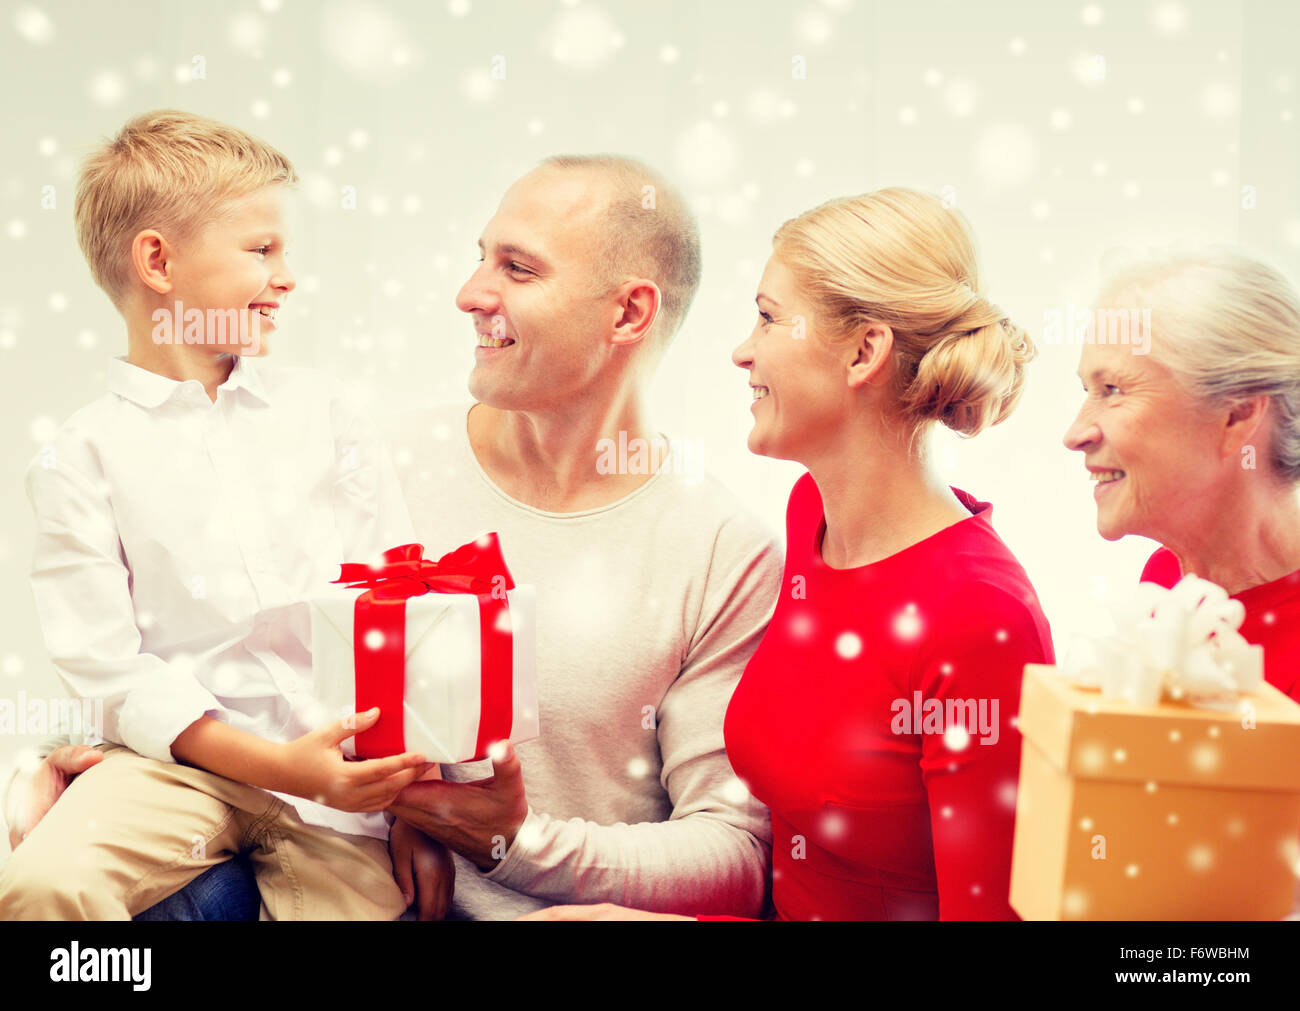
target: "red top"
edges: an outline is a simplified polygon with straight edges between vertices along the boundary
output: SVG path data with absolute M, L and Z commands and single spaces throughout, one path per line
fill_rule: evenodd
M 773 833 L 773 900 L 778 919 L 1015 919 L 1008 897 L 1021 738 L 1013 726 L 1025 663 L 1054 663 L 1049 626 L 1025 572 L 991 526 L 991 506 L 952 489 L 973 515 L 877 563 L 841 571 L 823 563 L 820 548 L 824 516 L 820 494 L 810 474 L 803 475 L 791 493 L 787 515 L 787 552 L 782 590 L 771 623 L 734 693 L 725 722 L 726 746 L 735 771 L 771 810 Z
M 1245 618 L 1239 632 L 1249 643 L 1264 646 L 1265 679 L 1300 703 L 1300 569 L 1270 582 L 1252 587 L 1231 596 L 1245 605 Z M 1177 556 L 1167 548 L 1162 547 L 1153 554 L 1144 567 L 1140 581 L 1156 583 L 1165 587 L 1175 586 L 1183 575 Z

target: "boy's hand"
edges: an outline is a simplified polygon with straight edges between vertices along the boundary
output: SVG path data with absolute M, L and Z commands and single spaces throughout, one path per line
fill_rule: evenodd
M 450 852 L 447 848 L 399 819 L 391 825 L 389 841 L 394 877 L 408 906 L 414 901 L 418 901 L 418 920 L 423 921 L 444 919 L 449 909 L 454 890 L 455 865 Z
M 380 710 L 376 707 L 353 718 L 332 721 L 284 745 L 283 770 L 284 791 L 345 811 L 370 812 L 386 809 L 403 788 L 418 779 L 430 767 L 422 754 L 410 753 L 385 758 L 354 761 L 347 760 L 340 749 L 342 741 L 372 727 L 378 719 Z
M 68 787 L 74 777 L 102 760 L 103 753 L 93 748 L 82 745 L 65 745 L 54 750 L 29 774 L 20 771 L 11 784 L 11 820 L 9 826 L 9 843 L 12 851 L 30 833 Z

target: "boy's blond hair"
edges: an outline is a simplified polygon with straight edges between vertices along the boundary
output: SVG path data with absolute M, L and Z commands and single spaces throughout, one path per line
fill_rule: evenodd
M 242 130 L 198 115 L 176 110 L 157 110 L 130 119 L 115 136 L 86 158 L 78 182 L 74 211 L 77 238 L 95 281 L 119 307 L 128 287 L 130 242 L 142 229 L 155 228 L 173 242 L 185 240 L 218 215 L 224 203 L 272 184 L 294 184 L 298 178 L 292 164 L 280 151 Z

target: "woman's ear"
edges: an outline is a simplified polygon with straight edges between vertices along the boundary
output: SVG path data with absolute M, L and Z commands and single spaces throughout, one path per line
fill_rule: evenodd
M 1270 396 L 1261 394 L 1237 402 L 1233 404 L 1224 423 L 1223 436 L 1223 451 L 1225 456 L 1239 457 L 1249 445 L 1258 449 L 1262 427 L 1269 412 Z
M 848 363 L 847 379 L 850 388 L 857 389 L 874 381 L 884 372 L 892 356 L 893 340 L 892 329 L 886 324 L 874 323 L 864 327 L 859 331 L 857 341 L 851 348 L 852 359 Z

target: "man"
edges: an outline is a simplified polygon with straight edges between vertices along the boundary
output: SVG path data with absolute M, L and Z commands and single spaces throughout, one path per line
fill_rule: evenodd
M 681 453 L 654 430 L 645 414 L 644 389 L 692 302 L 701 271 L 696 224 L 682 197 L 658 173 L 633 160 L 613 157 L 550 158 L 510 187 L 481 236 L 482 263 L 458 295 L 457 305 L 472 317 L 478 345 L 469 387 L 475 403 L 437 408 L 403 419 L 391 443 L 416 529 L 433 557 L 487 530 L 496 530 L 516 581 L 537 586 L 540 735 L 488 763 L 444 767 L 445 782 L 418 782 L 405 790 L 390 812 L 456 852 L 454 917 L 508 918 L 558 903 L 613 903 L 652 911 L 760 915 L 771 850 L 767 812 L 733 775 L 723 747 L 722 726 L 730 694 L 762 634 L 779 590 L 780 556 L 766 531 L 717 482 L 681 473 Z M 438 886 L 428 875 L 415 883 L 422 894 Z

